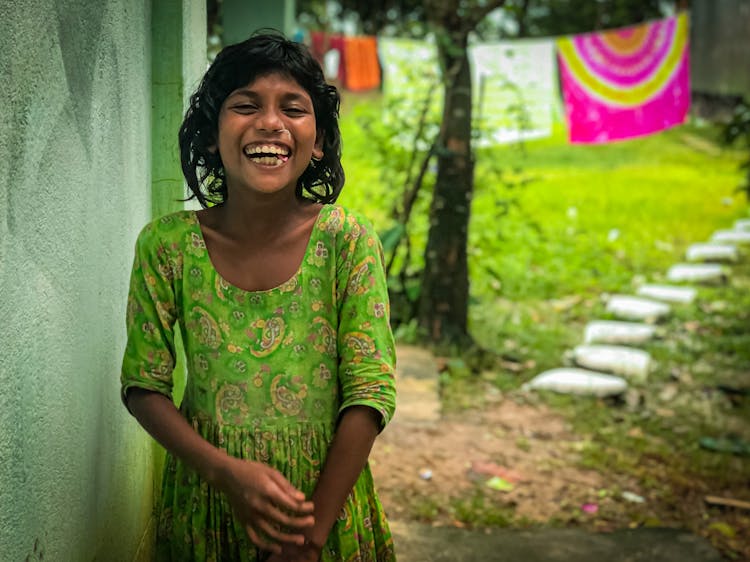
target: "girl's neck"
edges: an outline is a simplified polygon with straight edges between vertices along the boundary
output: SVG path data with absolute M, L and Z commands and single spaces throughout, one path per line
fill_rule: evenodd
M 287 232 L 295 227 L 309 215 L 312 202 L 301 201 L 296 195 L 281 197 L 253 197 L 251 201 L 245 200 L 237 194 L 233 194 L 231 198 L 225 203 L 215 209 L 217 221 L 216 225 L 223 234 L 238 241 L 245 240 L 257 240 L 269 237 L 274 237 Z

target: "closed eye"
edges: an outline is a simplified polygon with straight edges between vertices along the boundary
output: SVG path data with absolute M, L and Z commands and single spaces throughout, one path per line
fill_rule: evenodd
M 309 112 L 305 109 L 296 107 L 290 107 L 285 109 L 284 110 L 285 113 L 291 116 L 298 116 L 305 115 Z
M 250 104 L 236 104 L 231 107 L 231 109 L 239 113 L 244 114 L 248 114 L 253 112 L 257 110 L 257 106 Z

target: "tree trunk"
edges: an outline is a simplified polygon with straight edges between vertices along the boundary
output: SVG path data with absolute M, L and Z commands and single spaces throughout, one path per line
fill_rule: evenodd
M 472 86 L 467 50 L 467 31 L 446 30 L 443 38 L 450 36 L 450 41 L 438 41 L 438 52 L 444 72 L 444 102 L 443 121 L 437 148 L 438 169 L 430 213 L 430 227 L 425 254 L 425 260 L 417 322 L 430 341 L 436 344 L 464 344 L 470 341 L 467 328 L 469 285 L 467 258 L 467 239 L 473 183 L 474 160 L 471 145 Z

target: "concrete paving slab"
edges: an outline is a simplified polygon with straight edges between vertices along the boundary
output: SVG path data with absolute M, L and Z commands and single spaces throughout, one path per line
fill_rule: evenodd
M 628 295 L 615 295 L 610 297 L 607 303 L 606 310 L 619 318 L 632 320 L 655 321 L 664 316 L 670 314 L 670 306 L 664 303 L 641 297 L 637 297 Z
M 400 345 L 397 348 L 396 384 L 397 390 L 397 408 L 393 419 L 393 423 L 418 424 L 429 424 L 437 422 L 440 418 L 440 406 L 438 380 L 439 376 L 437 363 L 433 355 L 428 351 L 419 347 Z
M 734 262 L 738 260 L 739 256 L 737 246 L 730 244 L 708 243 L 697 243 L 689 246 L 685 256 L 688 261 L 721 261 Z
M 578 365 L 584 368 L 622 376 L 638 381 L 643 381 L 647 378 L 652 362 L 651 355 L 646 351 L 625 346 L 607 345 L 578 345 L 573 350 L 573 358 Z
M 651 325 L 643 323 L 618 321 L 612 320 L 596 320 L 588 323 L 585 328 L 584 335 L 584 343 L 602 343 L 635 345 L 647 342 L 653 338 L 655 334 L 655 327 Z
M 712 242 L 737 244 L 750 243 L 750 231 L 728 230 L 721 230 L 714 233 L 711 238 Z
M 627 390 L 628 385 L 626 379 L 605 373 L 578 368 L 561 367 L 544 371 L 522 386 L 523 390 L 550 390 L 558 393 L 601 397 L 621 394 Z
M 519 530 L 497 529 L 491 531 L 436 527 L 423 524 L 391 521 L 398 562 L 635 562 L 719 562 L 723 560 L 719 553 L 707 540 L 683 530 L 667 528 L 646 528 L 621 530 L 610 533 L 594 533 L 576 529 L 549 529 Z
M 683 264 L 674 264 L 667 272 L 667 280 L 674 282 L 718 283 L 725 281 L 728 273 L 726 269 L 720 264 L 709 263 L 699 264 Z
M 662 301 L 683 304 L 690 304 L 695 298 L 697 293 L 696 289 L 689 287 L 665 285 L 647 284 L 638 288 L 636 295 Z

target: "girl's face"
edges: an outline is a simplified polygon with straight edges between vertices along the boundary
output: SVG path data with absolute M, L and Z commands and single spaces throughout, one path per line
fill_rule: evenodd
M 293 79 L 281 74 L 271 74 L 258 77 L 249 84 L 230 93 L 222 105 L 219 116 L 217 147 L 223 163 L 229 195 L 234 191 L 247 191 L 259 194 L 271 194 L 284 191 L 294 193 L 298 179 L 309 164 L 312 157 L 321 158 L 323 138 L 318 138 L 313 103 L 308 93 Z

